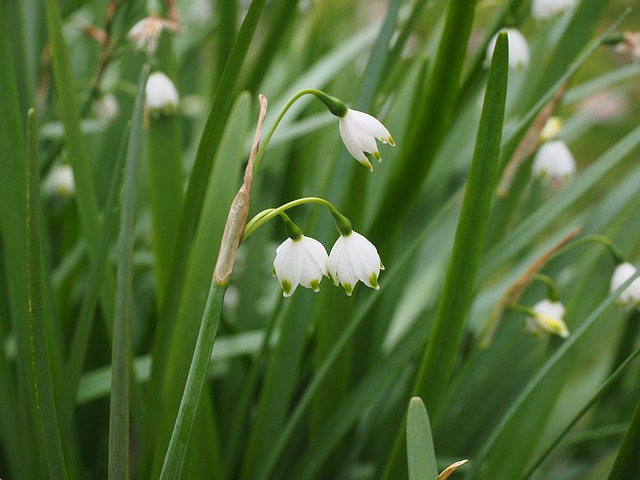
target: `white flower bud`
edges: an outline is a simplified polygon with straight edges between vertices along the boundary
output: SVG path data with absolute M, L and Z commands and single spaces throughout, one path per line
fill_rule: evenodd
M 319 285 L 323 276 L 327 276 L 327 263 L 328 257 L 324 246 L 315 239 L 302 235 L 300 239 L 296 240 L 288 238 L 276 249 L 276 257 L 273 264 L 273 273 L 277 278 L 283 290 L 283 296 L 288 297 L 294 293 L 298 285 L 308 288 L 312 288 L 315 292 L 319 291 Z
M 377 148 L 376 139 L 380 140 L 383 143 L 395 146 L 395 143 L 391 135 L 384 125 L 374 117 L 366 113 L 350 109 L 348 109 L 346 114 L 339 118 L 339 128 L 342 139 L 345 146 L 352 156 L 371 171 L 374 170 L 365 153 L 369 153 L 381 162 L 381 156 Z
M 341 235 L 334 245 L 329 255 L 328 266 L 328 275 L 335 285 L 342 284 L 346 292 L 350 297 L 357 282 L 361 281 L 366 285 L 375 289 L 379 289 L 378 278 L 380 271 L 383 267 L 376 248 L 367 238 L 352 230 L 349 235 Z
M 622 307 L 631 307 L 640 308 L 640 278 L 636 278 L 620 295 L 615 302 L 616 305 Z M 614 271 L 610 283 L 610 291 L 612 292 L 616 290 L 626 282 L 631 277 L 636 273 L 636 268 L 631 264 L 626 262 L 618 265 Z
M 533 0 L 531 5 L 532 11 L 532 16 L 538 21 L 547 20 L 567 10 L 572 9 L 575 5 L 575 0 Z
M 509 62 L 509 68 L 512 70 L 518 70 L 526 68 L 529 64 L 530 56 L 529 47 L 526 39 L 519 30 L 512 28 L 507 28 L 501 31 L 506 32 L 508 37 Z M 498 32 L 491 39 L 487 47 L 485 64 L 487 67 L 490 65 L 497 40 Z
M 526 327 L 535 337 L 545 337 L 552 334 L 565 338 L 569 336 L 569 332 L 563 319 L 565 312 L 565 306 L 560 302 L 555 302 L 545 299 L 535 304 L 532 308 L 535 314 L 526 318 Z
M 146 103 L 148 111 L 152 117 L 158 117 L 162 115 L 170 115 L 177 111 L 179 104 L 179 95 L 177 90 L 170 78 L 162 72 L 154 72 L 149 77 L 146 86 Z
M 534 159 L 532 167 L 532 172 L 534 177 L 542 179 L 545 183 L 550 184 L 564 185 L 573 179 L 576 173 L 576 164 L 573 156 L 564 142 L 559 140 L 544 142 L 538 150 Z
M 44 191 L 50 195 L 55 195 L 63 197 L 71 197 L 75 192 L 75 184 L 73 172 L 71 166 L 67 165 L 55 165 L 44 182 Z

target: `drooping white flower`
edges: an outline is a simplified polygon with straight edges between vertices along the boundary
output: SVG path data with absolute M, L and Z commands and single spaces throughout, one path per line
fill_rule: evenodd
M 69 197 L 73 195 L 75 191 L 75 184 L 73 172 L 71 166 L 67 165 L 56 165 L 51 171 L 45 181 L 44 186 L 45 192 L 51 195 L 57 195 L 63 197 Z
M 546 20 L 555 16 L 564 11 L 572 9 L 575 4 L 575 0 L 533 0 L 531 6 L 532 16 L 538 21 Z
M 538 150 L 534 159 L 532 167 L 532 172 L 534 177 L 542 179 L 547 184 L 553 183 L 563 185 L 572 180 L 576 173 L 576 164 L 573 156 L 564 142 L 559 140 L 554 140 L 543 143 Z
M 535 304 L 532 308 L 534 315 L 526 318 L 526 327 L 535 337 L 544 337 L 553 334 L 565 338 L 569 336 L 569 332 L 563 319 L 565 312 L 565 306 L 560 302 L 555 302 L 545 299 Z
M 374 117 L 366 113 L 350 109 L 347 109 L 347 113 L 343 116 L 339 118 L 339 128 L 341 136 L 346 148 L 352 156 L 372 172 L 373 168 L 364 152 L 371 154 L 381 163 L 382 159 L 377 147 L 376 138 L 385 144 L 396 145 L 391 135 L 384 125 Z
M 154 72 L 149 77 L 146 86 L 146 102 L 147 108 L 151 116 L 157 117 L 174 113 L 177 109 L 180 101 L 178 92 L 174 84 L 168 76 L 161 72 Z
M 158 44 L 162 31 L 166 29 L 176 33 L 180 30 L 180 26 L 178 22 L 166 19 L 156 15 L 152 15 L 139 21 L 130 29 L 127 35 L 128 39 L 132 41 L 136 50 L 146 49 L 150 55 L 154 54 L 157 49 Z
M 640 278 L 637 278 L 624 290 L 616 300 L 615 304 L 622 307 L 640 307 Z M 636 269 L 631 263 L 626 262 L 618 265 L 613 273 L 610 284 L 610 291 L 612 292 L 616 290 L 621 286 L 632 276 L 636 273 Z
M 501 31 L 506 32 L 508 37 L 509 61 L 509 68 L 512 70 L 518 70 L 526 68 L 528 66 L 530 57 L 528 42 L 519 30 L 512 28 L 506 28 Z M 485 65 L 488 66 L 490 65 L 499 32 L 492 37 L 487 47 L 486 54 L 486 60 Z
M 376 248 L 371 242 L 362 235 L 354 231 L 347 235 L 341 235 L 335 243 L 329 255 L 328 266 L 328 275 L 335 285 L 342 284 L 349 297 L 358 281 L 372 288 L 379 289 L 378 278 L 381 269 L 384 269 Z
M 99 97 L 93 104 L 93 110 L 96 117 L 105 123 L 109 123 L 117 117 L 119 113 L 119 105 L 115 95 L 108 93 Z
M 323 245 L 315 239 L 302 235 L 300 239 L 296 240 L 289 238 L 282 243 L 276 250 L 276 257 L 273 264 L 273 273 L 277 278 L 283 290 L 283 296 L 288 297 L 294 293 L 298 285 L 308 288 L 312 288 L 315 292 L 319 291 L 319 285 L 323 276 L 327 276 L 327 268 L 328 256 Z

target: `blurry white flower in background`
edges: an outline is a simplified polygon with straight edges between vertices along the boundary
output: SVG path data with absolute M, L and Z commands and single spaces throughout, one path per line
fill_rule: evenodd
M 567 10 L 572 9 L 575 5 L 575 0 L 533 0 L 531 5 L 532 15 L 536 20 L 540 21 L 549 19 Z
M 308 288 L 312 288 L 315 292 L 319 291 L 319 285 L 323 276 L 327 276 L 327 266 L 328 256 L 323 245 L 315 239 L 302 235 L 300 239 L 296 240 L 288 238 L 276 249 L 276 257 L 273 264 L 273 273 L 278 279 L 283 291 L 283 296 L 288 297 L 294 293 L 298 285 Z
M 519 30 L 512 28 L 506 28 L 500 31 L 506 32 L 508 37 L 509 61 L 509 68 L 512 70 L 517 70 L 524 69 L 529 65 L 530 55 L 528 42 Z M 492 38 L 488 44 L 486 52 L 486 57 L 485 66 L 489 68 L 499 32 L 498 31 Z
M 616 53 L 629 57 L 632 61 L 640 61 L 640 32 L 634 32 L 626 31 L 622 34 L 624 39 L 616 45 L 615 48 Z
M 540 140 L 545 141 L 552 140 L 556 138 L 560 132 L 562 128 L 562 121 L 560 117 L 554 116 L 548 119 L 540 134 Z
M 374 170 L 365 153 L 369 153 L 381 162 L 381 156 L 377 148 L 376 139 L 380 140 L 384 144 L 396 145 L 391 135 L 384 125 L 374 117 L 366 113 L 350 109 L 348 109 L 346 114 L 339 118 L 339 129 L 343 142 L 345 146 L 352 156 L 371 171 Z
M 109 123 L 119 116 L 119 105 L 115 95 L 108 93 L 100 96 L 92 105 L 93 111 L 96 117 L 104 123 Z
M 640 278 L 636 278 L 620 295 L 616 300 L 615 304 L 622 307 L 640 307 Z M 631 264 L 627 262 L 618 265 L 614 271 L 610 283 L 610 293 L 616 290 L 621 286 L 632 276 L 636 273 L 636 268 Z
M 574 158 L 570 151 L 564 142 L 560 140 L 553 140 L 541 144 L 535 156 L 532 167 L 533 176 L 540 179 L 545 183 L 560 186 L 564 185 L 572 180 L 576 173 L 576 163 Z
M 535 304 L 532 308 L 534 315 L 526 317 L 526 329 L 537 337 L 545 337 L 552 334 L 565 338 L 569 336 L 569 332 L 563 319 L 565 312 L 565 306 L 560 302 L 555 302 L 545 299 Z
M 52 169 L 44 182 L 44 190 L 48 195 L 64 197 L 71 197 L 75 192 L 75 183 L 72 169 L 70 165 L 55 165 Z
M 174 113 L 177 109 L 180 101 L 178 92 L 174 84 L 168 76 L 161 72 L 154 72 L 149 77 L 146 86 L 146 105 L 149 112 L 152 117 L 158 117 L 162 115 L 168 115 Z
M 128 31 L 127 38 L 134 44 L 134 48 L 138 50 L 146 49 L 148 53 L 152 55 L 156 52 L 160 36 L 165 29 L 175 33 L 180 31 L 180 24 L 175 21 L 165 19 L 157 15 L 152 15 L 139 21 Z
M 352 230 L 349 235 L 341 235 L 335 243 L 329 255 L 328 266 L 328 275 L 335 285 L 342 284 L 347 295 L 351 296 L 354 286 L 360 281 L 369 287 L 379 290 L 378 279 L 380 270 L 384 268 L 376 248 L 371 242 L 362 235 Z

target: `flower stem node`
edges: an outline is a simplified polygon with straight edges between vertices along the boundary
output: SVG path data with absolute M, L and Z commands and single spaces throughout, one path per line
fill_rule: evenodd
M 543 143 L 538 150 L 534 159 L 532 167 L 533 176 L 542 180 L 547 184 L 555 184 L 561 186 L 565 185 L 572 180 L 576 173 L 576 163 L 574 158 L 570 151 L 564 142 L 560 140 L 554 140 Z
M 344 145 L 352 156 L 372 172 L 373 168 L 366 154 L 368 153 L 380 162 L 383 161 L 377 147 L 376 140 L 377 139 L 384 143 L 395 147 L 395 143 L 391 135 L 384 125 L 374 117 L 366 113 L 350 109 L 347 109 L 346 113 L 339 118 L 339 129 Z
M 509 59 L 508 61 L 510 70 L 519 70 L 524 69 L 528 66 L 530 58 L 530 54 L 528 42 L 519 30 L 512 28 L 505 28 L 503 31 L 507 33 L 509 50 Z M 488 68 L 491 63 L 491 61 L 499 32 L 492 37 L 492 38 L 488 44 L 486 52 L 486 57 L 485 66 Z
M 162 72 L 154 72 L 149 77 L 146 87 L 146 103 L 149 114 L 153 118 L 158 118 L 164 115 L 168 116 L 173 114 L 177 111 L 179 104 L 179 94 L 174 84 L 168 76 Z
M 362 235 L 352 230 L 348 235 L 341 234 L 331 250 L 328 262 L 328 275 L 335 285 L 342 284 L 347 295 L 351 296 L 354 286 L 360 281 L 369 287 L 379 290 L 378 278 L 380 270 L 384 269 L 376 248 L 371 242 Z
M 315 239 L 302 235 L 297 239 L 287 238 L 276 250 L 276 257 L 273 264 L 273 273 L 278 279 L 283 291 L 283 296 L 288 297 L 294 293 L 298 285 L 318 291 L 323 276 L 327 276 L 327 268 L 328 256 L 323 245 Z
M 563 319 L 565 312 L 565 306 L 560 302 L 554 302 L 546 299 L 537 303 L 531 308 L 530 315 L 526 319 L 526 329 L 538 338 L 544 338 L 551 334 L 566 338 L 569 336 L 569 331 Z
M 636 278 L 620 295 L 615 302 L 616 306 L 626 308 L 640 308 L 640 278 Z M 610 284 L 610 291 L 612 292 L 616 290 L 621 286 L 632 276 L 636 273 L 636 269 L 632 264 L 625 262 L 619 264 L 614 271 Z

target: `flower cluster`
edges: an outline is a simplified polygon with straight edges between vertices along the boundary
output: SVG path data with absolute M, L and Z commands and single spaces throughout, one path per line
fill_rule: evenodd
M 315 239 L 302 235 L 298 238 L 288 238 L 276 250 L 276 257 L 273 264 L 273 273 L 280 283 L 285 297 L 291 296 L 295 291 L 298 285 L 318 291 L 323 276 L 329 277 L 336 286 L 342 284 L 347 295 L 351 296 L 355 286 L 359 280 L 370 288 L 379 289 L 378 278 L 380 271 L 383 267 L 379 255 L 375 246 L 361 234 L 353 231 L 347 234 L 341 234 L 328 255 L 323 245 Z

